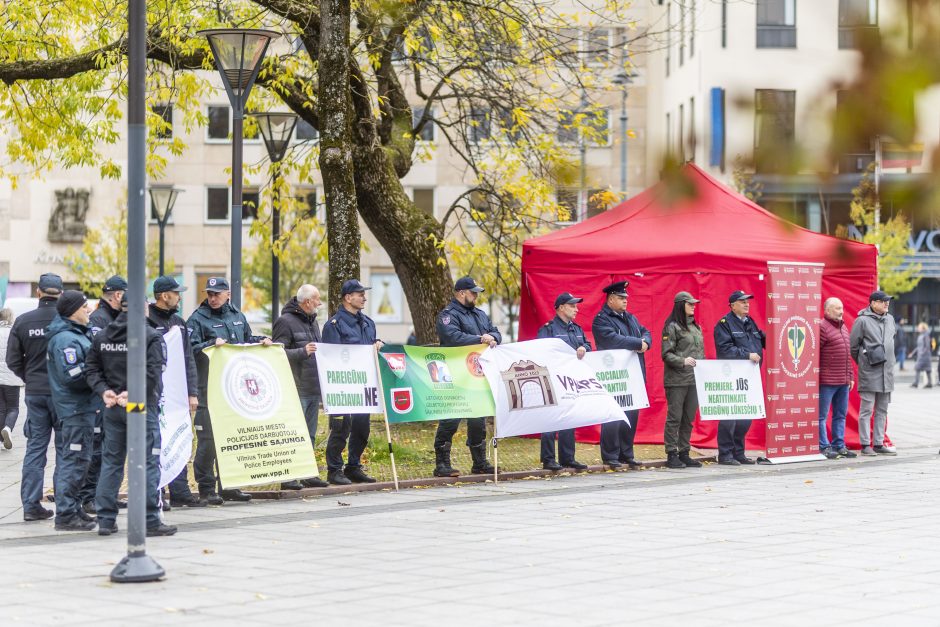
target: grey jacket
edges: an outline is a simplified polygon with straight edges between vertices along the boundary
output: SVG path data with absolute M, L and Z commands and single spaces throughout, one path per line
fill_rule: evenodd
M 858 391 L 890 393 L 894 388 L 895 345 L 896 325 L 892 315 L 877 315 L 869 307 L 860 311 L 851 331 L 850 340 L 850 348 L 852 359 L 858 364 Z M 879 346 L 883 348 L 885 362 L 872 366 L 873 353 Z

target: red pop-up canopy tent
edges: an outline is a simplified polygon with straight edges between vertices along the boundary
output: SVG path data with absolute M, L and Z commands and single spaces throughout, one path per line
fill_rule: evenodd
M 765 328 L 767 260 L 825 263 L 821 297 L 838 296 L 845 304 L 845 319 L 850 325 L 877 284 L 877 252 L 874 246 L 828 236 L 800 228 L 774 215 L 726 187 L 691 163 L 682 172 L 691 191 L 679 198 L 662 183 L 600 215 L 573 226 L 525 242 L 523 248 L 520 323 L 520 339 L 534 339 L 539 326 L 553 317 L 553 301 L 564 290 L 585 298 L 577 320 L 590 336 L 591 322 L 605 301 L 601 288 L 616 280 L 630 281 L 628 309 L 652 332 L 653 345 L 646 355 L 648 389 L 651 407 L 641 411 L 637 443 L 662 443 L 666 404 L 662 382 L 663 368 L 658 341 L 677 292 L 685 289 L 701 300 L 696 315 L 705 333 L 706 357 L 715 358 L 713 332 L 715 323 L 728 311 L 728 295 L 739 289 L 755 295 L 750 312 L 761 328 Z M 714 447 L 716 423 L 697 421 L 692 440 L 696 446 Z M 853 392 L 846 432 L 847 442 L 857 445 L 857 395 Z M 748 448 L 763 449 L 764 430 L 758 421 L 748 433 Z M 578 431 L 580 441 L 598 442 L 599 427 L 589 427 Z

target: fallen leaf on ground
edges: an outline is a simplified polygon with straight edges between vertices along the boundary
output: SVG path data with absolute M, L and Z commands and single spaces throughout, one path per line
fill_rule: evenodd
M 350 506 L 350 503 L 343 502 L 341 501 L 337 501 L 338 505 L 343 506 Z
M 203 554 L 213 554 L 214 552 L 214 550 L 210 549 L 206 548 L 208 549 L 203 549 Z

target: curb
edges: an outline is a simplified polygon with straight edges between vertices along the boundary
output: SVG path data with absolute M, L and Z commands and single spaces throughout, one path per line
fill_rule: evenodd
M 251 491 L 252 498 L 260 500 L 282 500 L 363 492 L 384 491 L 394 491 L 394 482 L 375 482 L 377 483 L 355 484 L 347 486 L 333 486 L 325 488 L 306 488 L 299 490 L 277 490 Z M 553 471 L 541 469 L 525 471 L 499 472 L 499 481 L 514 481 L 558 476 L 562 477 L 612 472 L 635 472 L 649 469 L 666 467 L 666 460 L 661 459 L 642 463 L 642 467 L 636 471 L 631 471 L 626 468 L 622 470 L 612 470 L 604 465 L 589 466 L 587 470 L 580 471 L 568 470 Z M 489 474 L 476 474 L 457 477 L 432 477 L 399 481 L 399 489 L 440 487 L 493 482 L 493 476 Z M 694 458 L 702 463 L 718 461 L 715 455 Z

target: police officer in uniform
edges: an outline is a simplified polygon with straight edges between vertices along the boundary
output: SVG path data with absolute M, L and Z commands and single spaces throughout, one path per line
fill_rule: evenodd
M 175 278 L 168 276 L 160 276 L 153 283 L 154 303 L 149 304 L 147 321 L 149 326 L 161 335 L 165 335 L 174 327 L 179 327 L 181 331 L 182 350 L 184 358 L 190 413 L 194 415 L 198 406 L 198 386 L 195 361 L 189 339 L 189 332 L 185 322 L 178 312 L 181 295 L 187 288 L 179 285 Z M 190 489 L 188 479 L 188 469 L 184 468 L 179 475 L 168 486 L 171 506 L 182 507 L 203 507 L 207 505 L 206 500 L 195 498 Z
M 57 471 L 55 483 L 56 530 L 89 531 L 95 528 L 95 521 L 83 511 L 80 490 L 85 479 L 91 457 L 96 407 L 93 392 L 86 380 L 86 362 L 91 343 L 91 334 L 88 325 L 90 314 L 84 293 L 68 289 L 60 297 L 56 305 L 57 315 L 46 329 L 47 343 L 47 365 L 53 402 L 61 433 L 61 448 L 57 455 Z
M 280 317 L 273 322 L 272 341 L 283 344 L 290 364 L 306 422 L 311 445 L 315 445 L 320 401 L 320 392 L 315 353 L 316 343 L 321 341 L 321 334 L 317 318 L 317 311 L 321 305 L 320 291 L 314 286 L 306 283 L 300 287 L 295 296 L 283 306 Z M 298 481 L 282 482 L 281 489 L 301 489 L 305 487 L 325 487 L 329 485 L 318 477 L 311 477 Z
M 209 360 L 203 349 L 227 343 L 237 344 L 260 343 L 268 346 L 272 343 L 269 338 L 253 335 L 248 322 L 243 313 L 237 310 L 229 301 L 231 293 L 227 280 L 222 277 L 208 278 L 205 289 L 208 297 L 193 313 L 186 322 L 190 333 L 190 341 L 196 361 L 198 380 L 198 405 L 194 420 L 197 439 L 197 446 L 193 464 L 194 475 L 199 487 L 200 497 L 212 505 L 221 505 L 224 500 L 245 502 L 251 499 L 250 495 L 238 489 L 221 489 L 221 495 L 216 493 L 217 480 L 214 467 L 216 458 L 210 417 L 207 405 L 207 388 Z
M 95 335 L 87 359 L 87 382 L 104 404 L 104 441 L 101 474 L 96 493 L 96 505 L 98 517 L 98 535 L 107 536 L 117 532 L 116 518 L 118 512 L 117 495 L 123 479 L 127 454 L 127 310 L 125 297 L 122 301 L 122 311 L 114 321 Z M 162 376 L 166 361 L 166 347 L 161 334 L 148 326 L 146 330 L 146 453 L 146 514 L 147 536 L 168 536 L 176 533 L 177 527 L 163 524 L 160 516 L 158 490 L 160 475 L 160 463 L 161 437 L 159 427 L 159 403 L 162 390 Z
M 53 403 L 46 358 L 47 340 L 45 329 L 56 316 L 56 304 L 63 290 L 63 282 L 59 275 L 48 273 L 40 276 L 37 292 L 39 299 L 37 308 L 18 317 L 13 324 L 8 341 L 6 357 L 7 365 L 14 374 L 25 382 L 25 401 L 27 409 L 27 419 L 24 425 L 24 435 L 27 439 L 22 471 L 21 492 L 24 520 L 31 521 L 48 519 L 54 515 L 52 511 L 41 506 L 44 474 L 48 446 L 55 430 L 56 456 L 60 454 L 60 443 L 58 424 Z
M 652 340 L 650 332 L 627 309 L 628 295 L 626 290 L 629 281 L 617 281 L 602 289 L 607 296 L 606 302 L 593 320 L 592 333 L 598 350 L 625 349 L 637 352 L 639 357 L 644 380 L 646 376 L 645 359 L 644 353 L 650 348 Z M 623 420 L 601 424 L 600 446 L 603 463 L 612 468 L 618 468 L 627 463 L 631 469 L 642 466 L 634 457 L 634 440 L 638 424 L 639 410 L 625 411 L 629 424 Z
M 560 339 L 576 350 L 579 359 L 583 358 L 586 352 L 591 351 L 591 345 L 580 326 L 574 320 L 578 313 L 578 304 L 584 300 L 566 292 L 557 297 L 554 304 L 556 314 L 554 318 L 541 327 L 537 333 L 537 338 L 556 338 Z M 581 470 L 588 469 L 586 465 L 575 460 L 575 428 L 541 434 L 541 460 L 545 470 L 558 471 L 565 467 Z M 555 444 L 556 436 L 558 443 L 558 455 L 561 463 L 555 460 Z
M 122 299 L 127 289 L 127 283 L 125 279 L 117 274 L 106 280 L 97 308 L 92 312 L 89 322 L 89 327 L 93 336 L 113 322 L 120 313 Z M 95 416 L 93 447 L 87 475 L 80 492 L 83 504 L 83 509 L 90 514 L 96 513 L 94 505 L 97 482 L 100 474 L 103 436 L 103 411 L 104 407 L 96 397 L 97 408 Z M 126 508 L 126 502 L 122 501 L 120 505 Z
M 348 485 L 352 483 L 374 483 L 375 479 L 366 474 L 361 467 L 360 458 L 367 444 L 370 430 L 369 414 L 333 415 L 329 419 L 330 432 L 326 449 L 329 483 L 337 485 Z M 344 282 L 341 288 L 342 303 L 340 308 L 325 324 L 322 333 L 323 343 L 339 344 L 374 345 L 378 350 L 384 343 L 376 338 L 376 328 L 374 322 L 362 312 L 367 301 L 365 291 L 371 289 L 362 285 L 358 280 L 352 279 Z M 344 469 L 342 453 L 348 442 L 348 460 Z
M 762 363 L 762 352 L 765 345 L 765 334 L 749 316 L 750 300 L 754 297 L 738 289 L 729 296 L 730 312 L 715 325 L 714 332 L 717 359 L 747 359 L 758 364 Z M 724 465 L 754 464 L 755 461 L 745 456 L 745 438 L 751 424 L 751 420 L 721 420 L 718 427 L 717 438 L 719 451 L 718 462 Z
M 456 280 L 453 299 L 438 315 L 436 327 L 441 346 L 445 347 L 484 344 L 494 347 L 501 342 L 501 335 L 486 313 L 475 306 L 478 296 L 484 289 L 476 284 L 472 277 L 467 276 Z M 451 466 L 452 439 L 459 426 L 460 419 L 446 419 L 439 422 L 434 441 L 436 463 L 434 475 L 441 477 L 454 477 L 460 475 L 460 471 Z M 496 469 L 486 460 L 486 427 L 485 418 L 467 418 L 467 442 L 473 462 L 471 474 L 492 474 Z
M 98 306 L 91 315 L 89 325 L 93 335 L 106 327 L 117 318 L 121 310 L 121 301 L 127 289 L 127 283 L 125 279 L 117 274 L 106 280 Z

